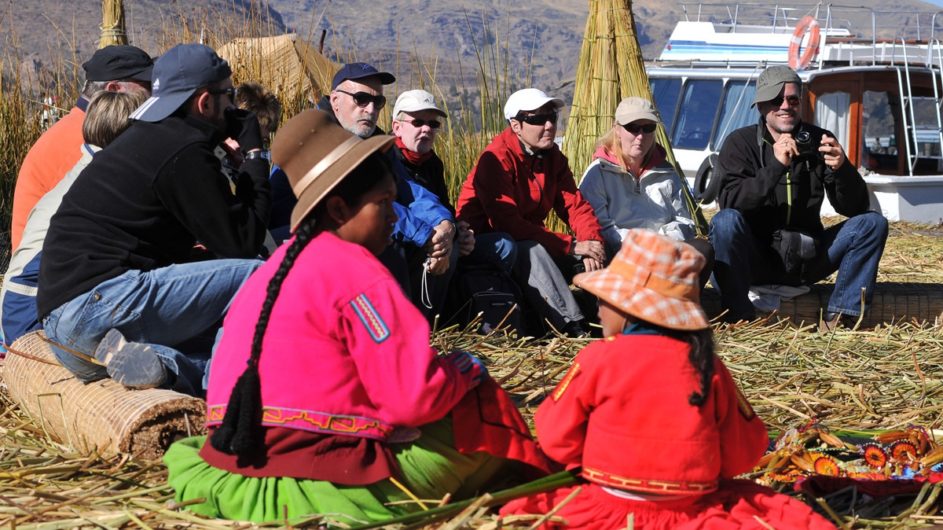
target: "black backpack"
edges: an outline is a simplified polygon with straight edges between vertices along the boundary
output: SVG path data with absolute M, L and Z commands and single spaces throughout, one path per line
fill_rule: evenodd
M 480 314 L 478 333 L 489 333 L 498 326 L 521 332 L 521 292 L 517 285 L 507 272 L 495 266 L 487 264 L 477 264 L 469 265 L 461 264 L 456 273 L 456 278 L 458 302 L 457 307 L 457 316 L 462 325 L 468 325 Z

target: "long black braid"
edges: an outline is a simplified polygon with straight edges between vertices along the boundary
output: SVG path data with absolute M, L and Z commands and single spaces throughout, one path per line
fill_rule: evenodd
M 216 450 L 238 456 L 242 465 L 253 463 L 264 456 L 264 434 L 261 389 L 258 365 L 262 352 L 262 344 L 272 311 L 283 283 L 297 258 L 308 244 L 319 231 L 316 227 L 316 220 L 323 217 L 327 197 L 338 196 L 349 205 L 358 205 L 362 196 L 390 173 L 389 165 L 381 155 L 374 153 L 343 179 L 299 225 L 295 232 L 296 237 L 286 250 L 285 256 L 268 284 L 266 294 L 255 329 L 247 367 L 233 388 L 222 423 L 210 437 L 210 443 Z
M 287 249 L 284 258 L 268 284 L 267 291 L 256 326 L 247 367 L 236 383 L 232 391 L 222 423 L 210 437 L 210 443 L 216 449 L 222 452 L 236 455 L 243 459 L 250 459 L 264 453 L 264 430 L 261 423 L 263 414 L 258 365 L 262 350 L 262 343 L 274 304 L 283 283 L 295 261 L 315 233 L 315 216 L 309 216 L 300 223 L 294 240 Z
M 689 398 L 689 403 L 699 407 L 704 404 L 710 391 L 711 381 L 714 374 L 714 344 L 711 328 L 684 333 L 677 337 L 689 344 L 689 360 L 700 376 L 700 392 L 692 392 Z

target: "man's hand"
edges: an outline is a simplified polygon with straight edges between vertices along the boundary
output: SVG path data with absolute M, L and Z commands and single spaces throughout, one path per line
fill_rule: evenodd
M 835 172 L 844 164 L 846 157 L 843 148 L 838 142 L 836 138 L 827 135 L 823 135 L 821 141 L 821 145 L 818 150 L 823 156 L 824 163 Z
M 262 140 L 260 126 L 257 118 L 255 114 L 245 110 L 233 108 L 227 108 L 224 113 L 227 128 L 226 133 L 227 137 L 234 139 L 238 142 L 240 149 L 244 152 L 256 149 L 261 149 L 263 145 Z
M 437 258 L 446 257 L 450 254 L 455 236 L 455 226 L 450 220 L 444 220 L 435 227 L 432 235 L 426 245 L 426 250 L 430 257 Z
M 794 138 L 788 133 L 781 133 L 778 139 L 772 146 L 775 158 L 784 166 L 788 166 L 791 164 L 793 157 L 800 155 Z
M 594 260 L 601 264 L 605 262 L 605 251 L 602 242 L 591 240 L 579 241 L 574 245 L 573 255 L 582 256 L 584 259 L 589 258 Z
M 464 221 L 459 221 L 456 226 L 458 233 L 456 242 L 458 246 L 460 256 L 467 256 L 474 250 L 475 242 L 475 236 L 473 231 L 468 223 Z
M 585 257 L 583 259 L 584 269 L 586 272 L 590 272 L 603 269 L 603 263 L 593 258 Z
M 436 276 L 444 274 L 448 270 L 450 263 L 449 257 L 448 255 L 438 258 L 428 257 L 425 264 L 429 273 Z

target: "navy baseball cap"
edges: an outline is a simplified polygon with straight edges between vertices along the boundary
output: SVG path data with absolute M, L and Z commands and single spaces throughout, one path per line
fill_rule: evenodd
M 207 46 L 200 44 L 180 44 L 170 49 L 158 58 L 153 67 L 152 95 L 130 117 L 135 120 L 155 122 L 165 119 L 182 106 L 197 90 L 229 78 L 232 72 L 228 63 Z
M 343 65 L 335 75 L 332 82 L 332 91 L 345 80 L 355 80 L 373 77 L 378 77 L 383 85 L 391 84 L 395 82 L 395 78 L 391 73 L 378 71 L 375 67 L 366 63 L 351 63 Z
M 139 48 L 128 45 L 111 45 L 97 50 L 88 61 L 82 64 L 88 81 L 114 81 L 126 79 L 131 79 L 150 82 L 154 62 L 148 54 Z

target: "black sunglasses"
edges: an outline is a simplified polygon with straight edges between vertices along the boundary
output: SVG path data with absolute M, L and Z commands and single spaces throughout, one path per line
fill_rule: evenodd
M 233 87 L 222 89 L 210 89 L 206 91 L 209 93 L 215 95 L 223 95 L 223 94 L 227 95 L 230 99 L 234 101 L 237 91 L 237 89 Z
M 767 102 L 777 108 L 781 107 L 784 100 L 791 106 L 799 105 L 800 99 L 798 96 L 792 95 L 784 98 L 784 95 L 780 95 L 775 98 Z
M 657 128 L 657 123 L 644 124 L 630 123 L 622 126 L 626 131 L 634 135 L 638 135 L 642 132 L 649 134 L 654 133 Z
M 558 117 L 558 112 L 552 112 L 552 113 L 528 115 L 518 115 L 515 119 L 521 122 L 529 124 L 529 125 L 542 126 L 548 122 L 548 121 L 556 124 Z
M 408 120 L 401 120 L 401 121 L 409 123 L 416 128 L 420 128 L 426 125 L 428 125 L 431 129 L 435 130 L 440 128 L 442 124 L 440 121 L 434 119 L 430 120 L 414 119 Z
M 365 107 L 372 102 L 377 110 L 382 109 L 385 105 L 386 101 L 386 97 L 382 95 L 375 95 L 360 91 L 353 93 L 339 89 L 335 89 L 335 91 L 351 96 L 359 108 L 360 107 Z

